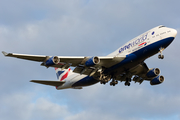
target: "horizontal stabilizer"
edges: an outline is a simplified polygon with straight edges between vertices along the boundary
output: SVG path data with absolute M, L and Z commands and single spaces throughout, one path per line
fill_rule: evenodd
M 32 80 L 29 82 L 33 82 L 46 85 L 56 86 L 60 86 L 66 82 L 64 81 L 51 81 L 37 80 Z

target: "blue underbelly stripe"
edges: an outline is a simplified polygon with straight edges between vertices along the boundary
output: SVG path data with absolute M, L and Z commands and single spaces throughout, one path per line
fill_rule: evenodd
M 72 87 L 85 86 L 93 85 L 94 84 L 98 82 L 100 82 L 92 77 L 87 76 L 87 77 L 84 78 L 78 81 L 72 85 Z
M 104 73 L 107 73 L 116 69 L 132 61 L 136 61 L 140 60 L 145 59 L 159 52 L 159 48 L 161 47 L 166 48 L 174 39 L 174 37 L 169 37 L 171 38 L 167 38 L 154 43 L 146 46 L 146 47 L 140 49 L 128 55 L 127 55 L 125 59 L 119 63 L 105 70 Z M 100 82 L 92 77 L 88 76 L 86 76 L 86 77 L 78 81 L 72 85 L 72 87 L 85 86 L 93 85 L 94 84 L 98 82 Z
M 117 64 L 105 70 L 103 73 L 106 74 L 126 64 L 130 62 L 137 61 L 142 62 L 142 60 L 144 60 L 153 55 L 159 52 L 159 48 L 164 47 L 162 48 L 166 48 L 174 39 L 174 37 L 171 37 L 164 39 L 151 44 L 146 46 L 146 47 L 140 49 L 128 55 L 126 55 L 126 58 L 124 60 Z

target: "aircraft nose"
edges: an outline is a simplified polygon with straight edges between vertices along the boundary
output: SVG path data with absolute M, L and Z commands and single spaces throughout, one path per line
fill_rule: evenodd
M 175 38 L 177 34 L 177 30 L 173 29 L 171 30 L 172 36 L 173 37 Z

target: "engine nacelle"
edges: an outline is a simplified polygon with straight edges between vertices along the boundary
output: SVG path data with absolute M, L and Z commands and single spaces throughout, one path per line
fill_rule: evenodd
M 152 80 L 151 80 L 150 84 L 153 85 L 157 85 L 162 83 L 163 81 L 164 83 L 164 77 L 162 76 L 157 76 L 157 77 Z
M 160 74 L 160 70 L 158 68 L 154 68 L 150 70 L 149 70 L 146 75 L 148 78 L 152 78 L 158 76 Z
M 57 56 L 53 56 L 55 57 L 52 57 L 45 61 L 44 64 L 46 66 L 51 66 L 59 63 L 60 61 L 58 57 Z
M 91 58 L 90 58 L 85 62 L 85 66 L 90 67 L 88 66 L 93 66 L 100 63 L 100 59 L 96 56 Z

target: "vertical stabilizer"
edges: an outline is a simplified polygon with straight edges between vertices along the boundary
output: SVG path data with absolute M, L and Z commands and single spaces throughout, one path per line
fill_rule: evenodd
M 65 80 L 72 72 L 73 71 L 69 68 L 67 69 L 63 69 L 63 70 L 60 68 L 55 68 L 56 73 L 57 77 L 58 80 L 61 81 L 65 81 Z

